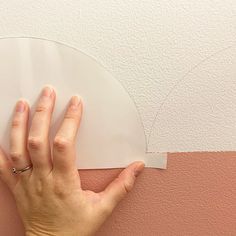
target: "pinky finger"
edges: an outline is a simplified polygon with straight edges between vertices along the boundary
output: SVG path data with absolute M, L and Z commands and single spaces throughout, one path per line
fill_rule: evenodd
M 14 175 L 12 171 L 12 166 L 10 161 L 6 156 L 1 148 L 0 149 L 0 179 L 4 182 L 5 182 L 8 187 L 12 190 L 16 184 L 17 183 L 17 179 Z

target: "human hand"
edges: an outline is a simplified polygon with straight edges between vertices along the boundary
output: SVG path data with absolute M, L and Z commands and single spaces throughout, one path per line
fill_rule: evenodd
M 18 101 L 13 115 L 10 138 L 10 149 L 9 158 L 1 149 L 0 154 L 0 177 L 7 185 L 13 194 L 16 202 L 19 213 L 24 225 L 27 236 L 38 235 L 55 235 L 82 236 L 93 235 L 112 212 L 115 207 L 133 187 L 135 180 L 138 175 L 144 168 L 144 163 L 139 161 L 133 163 L 123 170 L 117 178 L 107 186 L 105 190 L 98 193 L 88 190 L 82 190 L 81 186 L 80 177 L 76 165 L 76 138 L 82 114 L 82 101 L 76 96 L 72 97 L 69 104 L 63 121 L 54 139 L 52 148 L 49 141 L 50 123 L 56 96 L 55 92 L 52 88 L 47 86 L 42 92 L 38 102 L 36 108 L 29 131 L 27 130 L 28 124 L 29 107 L 26 101 L 22 100 Z M 21 173 L 15 174 L 12 173 L 12 166 L 18 170 L 26 167 L 32 165 L 30 169 Z

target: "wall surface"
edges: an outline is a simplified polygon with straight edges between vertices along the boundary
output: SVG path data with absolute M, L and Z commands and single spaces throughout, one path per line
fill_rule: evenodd
M 218 153 L 190 154 L 185 153 L 181 154 L 173 154 L 169 155 L 169 165 L 167 170 L 145 169 L 139 178 L 134 189 L 120 205 L 115 210 L 112 216 L 103 226 L 97 236 L 154 236 L 158 235 L 165 236 L 185 235 L 200 236 L 223 236 L 236 235 L 236 225 L 235 221 L 236 217 L 236 161 L 235 163 L 236 153 Z M 9 236 L 23 236 L 23 228 L 16 212 L 15 205 L 11 195 L 3 184 L 0 182 L 0 235 Z M 92 171 L 81 171 L 81 175 L 83 187 L 98 191 L 104 188 L 107 183 L 117 175 L 120 170 L 94 170 Z
M 218 71 L 219 66 L 210 66 L 203 64 L 223 50 L 230 54 L 224 60 L 224 65 L 231 65 L 230 73 L 226 73 L 228 79 L 225 83 L 231 82 L 236 75 L 235 67 L 236 15 L 236 0 L 208 0 L 204 1 L 186 0 L 150 0 L 144 1 L 124 0 L 105 0 L 101 1 L 79 0 L 64 1 L 60 0 L 43 1 L 21 0 L 1 0 L 0 5 L 0 37 L 35 37 L 53 40 L 75 47 L 96 59 L 100 63 L 125 87 L 135 102 L 143 122 L 146 136 L 151 138 L 151 151 L 157 151 L 160 146 L 158 132 L 158 123 L 153 123 L 162 103 L 168 95 L 172 87 L 181 79 L 196 69 L 197 73 L 190 78 L 200 78 L 202 70 L 208 77 L 211 73 L 213 78 L 219 78 L 223 70 Z M 194 153 L 172 153 L 168 156 L 168 170 L 146 169 L 139 178 L 134 189 L 121 204 L 117 207 L 112 216 L 104 225 L 98 234 L 100 236 L 109 235 L 146 236 L 159 235 L 163 236 L 182 235 L 204 236 L 215 235 L 236 235 L 236 152 L 196 152 Z M 236 126 L 231 123 L 236 116 L 235 99 L 230 104 L 218 103 L 216 107 L 208 106 L 213 110 L 221 114 L 220 119 L 208 110 L 200 114 L 206 119 L 199 122 L 205 124 L 209 117 L 213 119 L 208 130 L 202 128 L 202 134 L 213 134 L 212 138 L 217 138 L 218 144 L 233 150 L 235 145 Z M 0 235 L 9 236 L 23 236 L 23 229 L 17 213 L 13 199 L 4 184 L 0 182 Z M 120 170 L 96 170 L 92 171 L 81 171 L 83 186 L 97 191 L 103 189 L 106 184 L 118 174 Z M 187 132 L 179 137 L 180 144 L 198 136 L 191 135 Z M 190 132 L 197 130 L 194 126 L 190 127 L 184 122 L 183 128 Z M 207 137 L 195 146 L 199 148 L 201 143 L 212 144 Z M 180 133 L 177 129 L 168 134 L 177 137 Z M 222 99 L 231 97 L 227 96 L 221 91 Z M 163 147 L 168 147 L 170 143 L 166 140 Z M 231 116 L 231 122 L 223 124 L 224 119 L 228 121 Z M 203 89 L 210 87 L 201 84 Z M 178 112 L 178 107 L 172 111 Z M 176 144 L 172 139 L 171 144 Z M 219 56 L 219 62 L 223 57 Z M 209 65 L 214 65 L 214 61 Z

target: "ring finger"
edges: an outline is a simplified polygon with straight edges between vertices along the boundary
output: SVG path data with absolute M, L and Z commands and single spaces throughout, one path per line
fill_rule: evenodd
M 18 169 L 22 169 L 32 164 L 26 147 L 27 133 L 28 120 L 29 112 L 29 107 L 26 101 L 22 100 L 19 100 L 16 105 L 13 116 L 11 125 L 10 140 L 10 157 L 14 168 L 15 167 L 18 171 Z

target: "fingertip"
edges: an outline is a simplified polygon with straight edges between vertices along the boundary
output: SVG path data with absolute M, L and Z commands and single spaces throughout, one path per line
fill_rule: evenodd
M 80 124 L 83 113 L 83 100 L 81 96 L 76 94 L 72 96 L 69 103 L 70 105 L 69 107 L 77 113 L 79 120 L 79 124 Z
M 19 98 L 16 103 L 16 108 L 19 103 L 23 103 L 25 107 L 25 109 L 28 109 L 29 107 L 29 101 L 26 99 L 22 97 L 23 98 Z
M 76 94 L 72 97 L 76 97 L 81 103 L 82 101 L 82 96 L 78 95 L 80 94 Z
M 139 176 L 142 171 L 143 171 L 145 167 L 145 163 L 141 161 L 138 161 L 134 170 L 134 176 L 137 177 Z
M 78 108 L 80 105 L 81 107 L 82 99 L 79 95 L 73 95 L 71 98 L 69 104 L 70 102 L 70 106 L 72 106 Z
M 83 107 L 83 99 L 80 95 L 76 94 L 74 95 L 73 95 L 70 101 L 73 102 L 71 101 L 75 101 L 77 105 L 77 106 L 81 111 L 82 113 Z
M 136 168 L 140 169 L 145 167 L 145 162 L 141 161 L 135 161 L 131 163 L 125 168 L 133 169 L 137 169 Z
M 136 161 L 137 165 L 145 167 L 145 162 L 143 161 Z
M 45 84 L 42 88 L 41 90 L 41 94 L 40 97 L 48 97 L 53 99 L 54 102 L 56 98 L 56 90 L 53 86 L 49 84 Z
M 42 88 L 41 90 L 45 90 L 43 89 L 48 88 L 55 92 L 55 88 L 50 84 L 45 84 Z

